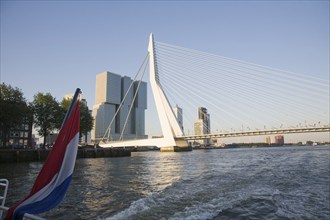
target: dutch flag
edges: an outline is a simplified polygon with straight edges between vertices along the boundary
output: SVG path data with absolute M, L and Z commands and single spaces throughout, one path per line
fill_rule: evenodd
M 64 197 L 72 178 L 77 153 L 79 137 L 80 117 L 80 103 L 78 97 L 80 93 L 80 89 L 77 89 L 65 118 L 58 136 L 55 143 L 36 180 L 31 191 L 27 197 L 19 202 L 8 210 L 5 220 L 22 219 L 25 213 L 33 214 L 37 214 L 48 211 L 58 205 Z

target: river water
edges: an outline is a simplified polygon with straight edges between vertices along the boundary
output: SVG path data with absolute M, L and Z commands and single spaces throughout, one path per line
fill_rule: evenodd
M 40 215 L 49 219 L 196 219 L 200 220 L 205 219 L 330 219 L 330 146 L 325 146 L 311 147 L 244 148 L 238 149 L 204 150 L 195 150 L 191 152 L 173 153 L 147 152 L 134 152 L 131 157 L 113 158 L 77 159 L 73 178 L 67 195 L 59 206 L 47 213 Z M 42 165 L 39 161 L 29 163 L 1 164 L 0 178 L 8 178 L 10 183 L 6 206 L 10 206 L 28 193 Z

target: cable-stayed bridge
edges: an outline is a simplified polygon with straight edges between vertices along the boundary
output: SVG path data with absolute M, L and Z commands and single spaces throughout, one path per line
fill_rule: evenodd
M 166 151 L 189 149 L 187 141 L 200 139 L 250 136 L 318 132 L 329 132 L 329 80 L 304 75 L 281 70 L 194 50 L 154 41 L 152 33 L 150 36 L 148 52 L 150 76 L 149 80 L 162 132 L 162 138 L 138 140 L 124 140 L 122 133 L 119 141 L 111 141 L 111 132 L 109 128 L 104 137 L 106 144 L 100 144 L 104 147 L 137 146 L 157 146 Z M 209 120 L 208 124 L 202 123 L 201 130 L 208 131 L 197 134 L 194 122 L 198 119 L 197 111 L 198 107 L 207 107 Z M 183 109 L 182 115 L 175 115 L 173 109 L 176 104 Z M 145 61 L 141 66 L 139 72 L 143 69 L 142 77 L 145 72 L 147 64 Z M 154 117 L 152 114 L 145 117 Z

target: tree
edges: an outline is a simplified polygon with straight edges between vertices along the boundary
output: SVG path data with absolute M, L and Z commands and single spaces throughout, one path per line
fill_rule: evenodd
M 85 143 L 87 143 L 87 134 L 92 130 L 93 126 L 93 119 L 92 115 L 91 115 L 87 105 L 86 106 L 85 102 L 81 102 L 80 107 L 80 138 L 81 138 L 83 134 L 85 138 Z M 73 99 L 63 99 L 61 103 L 61 107 L 62 107 L 65 113 L 68 109 L 72 100 Z
M 91 115 L 87 105 L 83 102 L 81 102 L 80 108 L 81 112 L 80 121 L 80 134 L 83 134 L 85 138 L 85 143 L 87 143 L 87 134 L 92 130 L 93 126 L 93 119 L 92 115 Z
M 62 108 L 64 112 L 65 115 L 68 110 L 72 101 L 72 98 L 63 98 L 63 99 L 60 104 L 60 105 Z
M 53 96 L 49 93 L 44 94 L 42 93 L 37 93 L 34 97 L 33 104 L 32 102 L 33 109 L 35 126 L 38 128 L 38 134 L 43 137 L 44 137 L 44 141 L 43 145 L 45 146 L 46 142 L 46 139 L 49 134 L 56 129 L 60 129 L 61 123 L 63 119 L 63 112 L 59 104 Z
M 26 100 L 23 96 L 23 94 L 20 89 L 11 86 L 4 83 L 0 84 L 0 107 L 1 111 L 0 118 L 0 128 L 2 136 L 1 140 L 3 146 L 7 146 L 8 139 L 10 130 L 14 130 L 21 126 L 24 121 L 32 119 L 31 118 L 29 113 L 29 109 Z

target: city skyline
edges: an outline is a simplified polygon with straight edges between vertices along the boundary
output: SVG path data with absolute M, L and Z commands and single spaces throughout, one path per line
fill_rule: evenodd
M 159 40 L 173 44 L 248 61 L 259 64 L 328 80 L 329 76 L 329 1 L 305 2 L 144 2 L 44 2 L 17 2 L 1 1 L 1 82 L 20 88 L 29 102 L 37 92 L 49 92 L 59 100 L 66 94 L 74 91 L 76 87 L 81 88 L 91 110 L 94 102 L 95 90 L 93 82 L 97 73 L 107 70 L 129 76 L 134 76 L 146 53 L 149 32 L 153 32 Z M 146 133 L 160 129 L 149 124 L 158 118 L 154 116 L 146 119 Z M 154 115 L 154 106 L 149 106 L 146 115 Z M 153 97 L 148 93 L 148 103 Z

